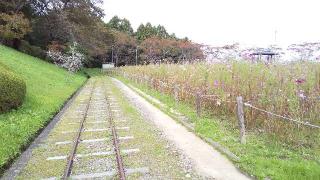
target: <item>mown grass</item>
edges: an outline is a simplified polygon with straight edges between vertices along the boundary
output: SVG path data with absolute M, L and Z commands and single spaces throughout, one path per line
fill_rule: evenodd
M 25 148 L 37 134 L 59 110 L 67 99 L 85 82 L 86 78 L 83 74 L 71 74 L 64 70 L 37 58 L 18 52 L 10 48 L 0 45 L 0 63 L 2 63 L 21 76 L 26 81 L 27 89 L 26 97 L 22 106 L 18 109 L 0 115 L 0 175 L 11 161 L 21 153 L 21 150 Z
M 209 138 L 221 144 L 226 147 L 240 158 L 240 161 L 234 162 L 241 170 L 259 179 L 269 178 L 274 179 L 320 179 L 320 150 L 316 148 L 301 146 L 293 146 L 280 140 L 276 135 L 257 131 L 251 131 L 247 132 L 247 144 L 239 144 L 239 131 L 237 127 L 233 122 L 236 122 L 235 116 L 231 116 L 230 114 L 212 115 L 213 109 L 206 109 L 201 117 L 197 117 L 195 109 L 193 104 L 187 101 L 183 101 L 177 104 L 176 103 L 172 95 L 164 94 L 145 84 L 137 83 L 118 75 L 119 79 L 128 84 L 132 84 L 148 94 L 158 99 L 164 103 L 170 108 L 174 108 L 189 118 L 195 125 L 195 132 L 201 136 Z

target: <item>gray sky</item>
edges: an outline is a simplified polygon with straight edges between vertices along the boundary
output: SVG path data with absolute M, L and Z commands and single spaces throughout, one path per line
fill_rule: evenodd
M 105 20 L 107 21 L 115 15 L 129 19 L 135 29 L 142 23 L 150 22 L 154 25 L 163 24 L 170 33 L 175 32 L 178 37 L 188 37 L 195 42 L 213 45 L 220 45 L 237 42 L 243 45 L 252 45 L 263 46 L 275 43 L 275 33 L 278 44 L 282 46 L 292 43 L 296 43 L 306 41 L 320 41 L 320 25 L 319 21 L 320 13 L 320 0 L 104 0 L 104 8 L 106 15 Z

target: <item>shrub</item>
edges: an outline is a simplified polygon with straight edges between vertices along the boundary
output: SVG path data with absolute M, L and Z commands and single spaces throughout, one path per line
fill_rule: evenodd
M 99 59 L 101 58 L 96 58 L 88 57 L 83 61 L 85 62 L 83 62 L 85 67 L 92 68 L 101 68 L 103 63 L 103 60 Z
M 71 49 L 66 53 L 68 54 L 65 54 L 61 52 L 53 50 L 49 50 L 47 53 L 48 57 L 52 59 L 56 65 L 57 65 L 68 70 L 70 72 L 75 72 L 79 71 L 82 67 L 83 65 L 84 55 L 77 50 L 77 44 L 75 41 L 73 45 L 69 47 Z
M 10 71 L 7 67 L 1 64 L 0 65 L 0 113 L 6 112 L 12 109 L 17 108 L 22 104 L 25 97 L 26 91 L 26 84 L 23 79 L 19 76 Z
M 45 59 L 46 57 L 46 51 L 45 51 L 39 47 L 38 46 L 34 46 L 28 43 L 30 42 L 23 40 L 22 40 L 19 46 L 19 49 L 18 50 L 25 53 L 35 57 L 37 57 L 41 59 Z

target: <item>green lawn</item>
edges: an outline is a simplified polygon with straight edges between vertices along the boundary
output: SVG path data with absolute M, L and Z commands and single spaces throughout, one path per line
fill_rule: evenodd
M 12 69 L 16 73 L 21 75 L 27 83 L 27 94 L 23 105 L 19 109 L 0 115 L 0 175 L 8 164 L 16 157 L 20 154 L 21 150 L 27 146 L 37 134 L 50 120 L 59 110 L 67 99 L 85 82 L 86 78 L 84 75 L 80 74 L 72 75 L 66 71 L 54 65 L 28 55 L 16 51 L 7 47 L 0 45 L 0 62 Z
M 127 84 L 131 84 L 148 94 L 158 99 L 163 103 L 167 105 L 168 109 L 161 109 L 168 114 L 171 115 L 169 109 L 172 108 L 176 109 L 190 119 L 195 125 L 195 130 L 197 134 L 203 137 L 209 138 L 217 142 L 226 147 L 240 158 L 240 161 L 234 163 L 242 170 L 250 175 L 262 180 L 266 178 L 282 180 L 320 180 L 320 149 L 313 149 L 301 146 L 299 147 L 293 147 L 277 140 L 263 133 L 251 132 L 247 132 L 247 144 L 239 144 L 239 132 L 238 128 L 230 123 L 229 119 L 235 117 L 216 117 L 211 115 L 207 112 L 203 112 L 202 118 L 197 118 L 195 109 L 192 105 L 181 102 L 177 105 L 173 97 L 168 95 L 164 95 L 153 89 L 143 84 L 138 84 L 133 81 L 120 77 L 116 77 Z

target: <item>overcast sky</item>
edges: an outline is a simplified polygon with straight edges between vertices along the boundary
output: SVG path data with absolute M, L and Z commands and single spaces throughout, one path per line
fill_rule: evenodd
M 320 41 L 320 0 L 104 0 L 105 20 L 107 21 L 116 14 L 120 17 L 129 19 L 135 29 L 142 23 L 150 22 L 154 25 L 160 24 L 165 26 L 169 33 L 175 32 L 178 37 L 188 37 L 195 42 L 213 45 L 220 45 L 238 42 L 244 45 L 248 45 L 265 46 L 271 44 L 275 44 L 275 38 L 280 46 L 284 46 L 291 43 L 296 43 L 306 41 Z

